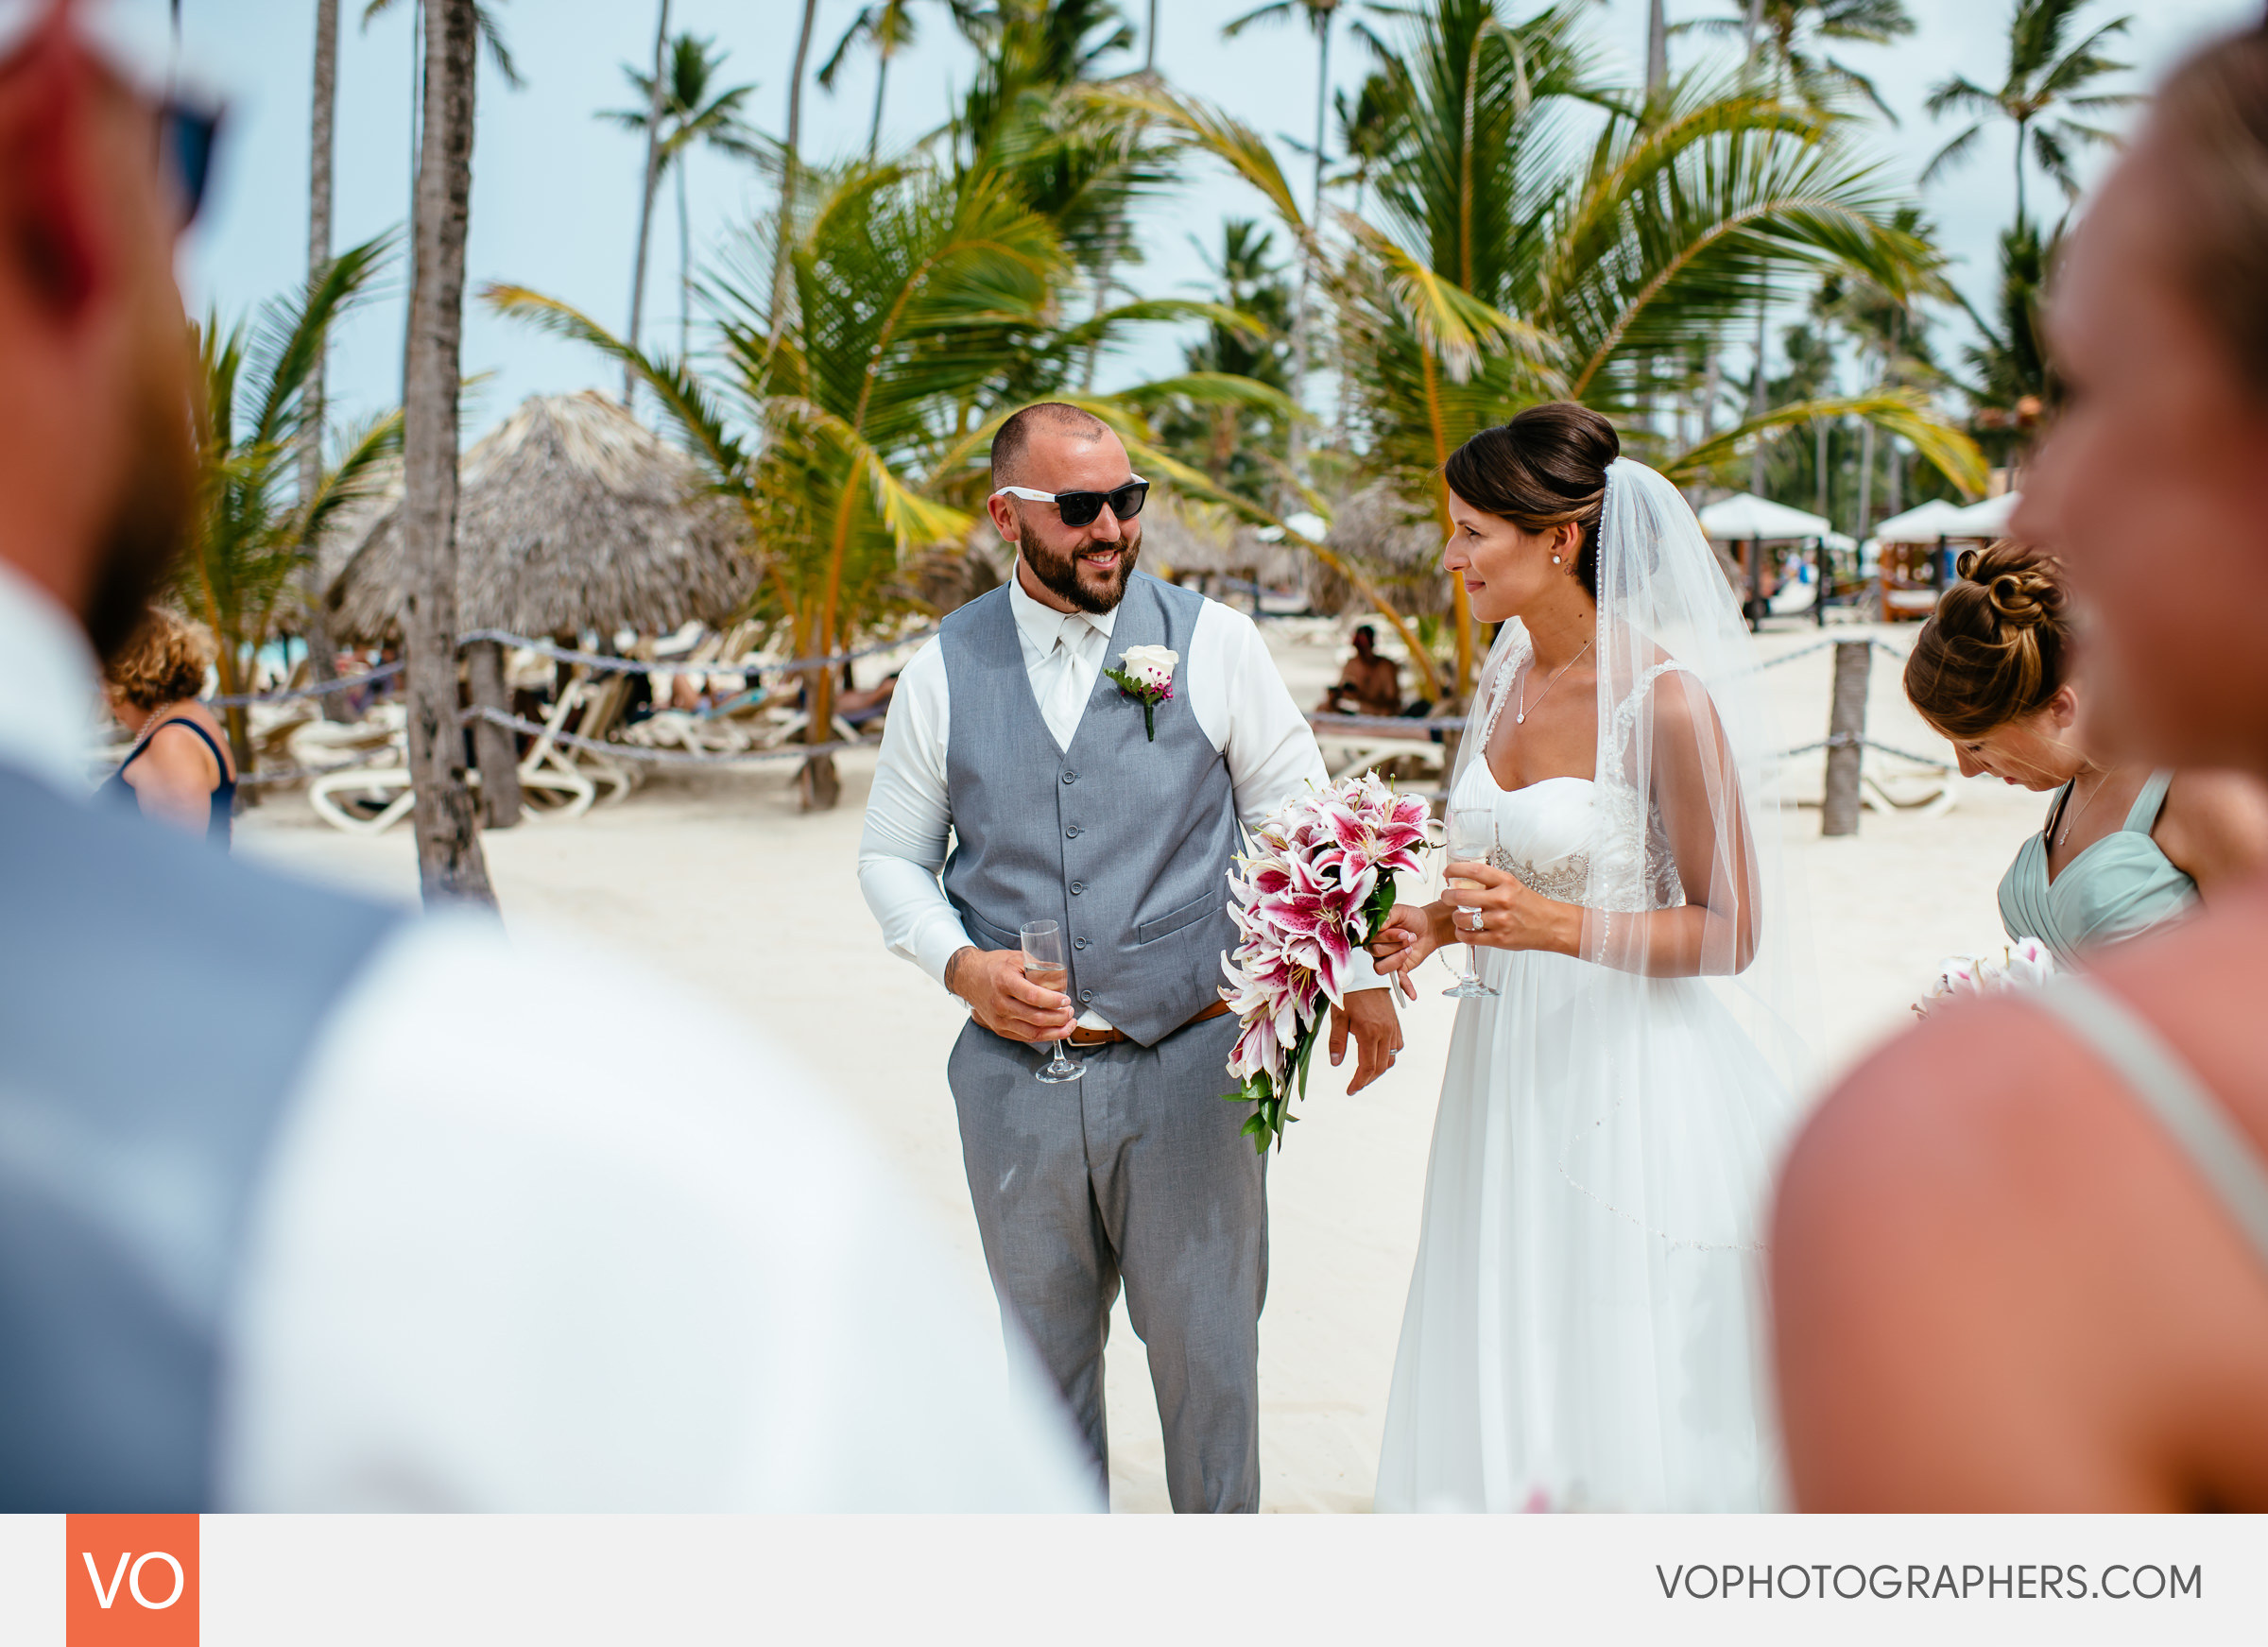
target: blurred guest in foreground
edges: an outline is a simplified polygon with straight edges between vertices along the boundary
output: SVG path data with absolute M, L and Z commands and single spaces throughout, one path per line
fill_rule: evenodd
M 1806 1508 L 1895 1510 L 2268 1508 L 2268 884 L 2257 878 L 2171 930 L 2125 944 L 2038 992 L 1946 1011 L 1877 1055 L 1826 1103 L 1791 1156 L 1774 1241 L 1779 1382 L 1795 1492 Z M 2088 746 L 2116 763 L 2268 772 L 2268 30 L 2213 44 L 2178 70 L 2079 229 L 2056 286 L 2050 333 L 2070 399 L 2028 472 L 2014 531 L 2059 555 L 2100 626 L 2087 634 Z
M 2056 558 L 2013 541 L 1961 557 L 1959 580 L 1947 590 L 1918 637 L 1903 671 L 1906 693 L 1917 711 L 1952 744 L 1964 777 L 1988 773 L 2010 784 L 2056 795 L 2041 832 L 2026 839 L 2001 883 L 1998 901 L 2009 939 L 2038 937 L 2064 967 L 2078 965 L 2082 952 L 2150 930 L 2247 880 L 2268 861 L 2268 794 L 2242 773 L 2156 770 L 2090 755 L 2082 728 L 2082 681 L 2073 678 L 2071 618 L 2062 568 Z
M 508 944 L 491 921 L 424 920 L 264 874 L 90 801 L 77 780 L 98 657 L 127 643 L 180 538 L 192 493 L 190 338 L 171 268 L 194 179 L 164 168 L 177 121 L 86 37 L 68 2 L 0 12 L 0 887 L 9 935 L 0 959 L 0 1511 L 1058 1508 L 1093 1505 L 1067 1424 L 1011 1381 L 984 1295 L 946 1263 L 937 1235 L 830 1117 L 782 1052 L 681 1004 L 679 990 L 563 947 Z
M 236 776 L 220 724 L 198 699 L 215 647 L 210 632 L 159 607 L 152 607 L 135 635 L 104 666 L 104 686 L 112 716 L 134 735 L 133 746 L 99 792 L 107 798 L 137 805 L 143 814 L 225 847 L 230 843 Z

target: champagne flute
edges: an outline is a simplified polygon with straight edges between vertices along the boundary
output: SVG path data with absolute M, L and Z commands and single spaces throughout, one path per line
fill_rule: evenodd
M 1450 812 L 1447 854 L 1449 862 L 1485 862 L 1494 842 L 1495 820 L 1493 804 L 1451 807 Z M 1476 947 L 1465 944 L 1465 966 L 1457 985 L 1442 992 L 1448 998 L 1464 999 L 1497 996 L 1500 992 L 1478 978 Z M 1445 888 L 1476 888 L 1482 884 L 1463 877 L 1445 877 Z M 1462 911 L 1452 907 L 1452 927 L 1461 924 Z
M 1069 974 L 1058 923 L 1051 919 L 1024 923 L 1020 929 L 1025 978 L 1043 988 L 1068 995 Z M 1036 1072 L 1041 1083 L 1057 1084 L 1083 1079 L 1084 1066 L 1067 1057 L 1062 1040 L 1054 1042 L 1054 1057 Z

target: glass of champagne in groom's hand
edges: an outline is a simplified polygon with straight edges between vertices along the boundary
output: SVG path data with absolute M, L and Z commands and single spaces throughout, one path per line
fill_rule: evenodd
M 1023 970 L 1027 980 L 1040 986 L 1068 996 L 1069 976 L 1058 922 L 1049 920 L 1027 922 L 1020 930 L 1023 958 Z M 1081 1080 L 1084 1067 L 1067 1057 L 1062 1040 L 1055 1041 L 1053 1058 L 1037 1072 L 1037 1078 L 1043 1083 L 1055 1084 Z

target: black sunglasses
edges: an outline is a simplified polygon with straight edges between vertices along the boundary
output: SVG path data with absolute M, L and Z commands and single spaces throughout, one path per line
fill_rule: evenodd
M 194 221 L 202 206 L 210 180 L 214 151 L 222 115 L 216 107 L 197 105 L 173 96 L 163 100 L 159 109 L 160 144 L 163 160 L 180 193 L 183 206 L 182 226 Z
M 1145 502 L 1150 483 L 1138 475 L 1109 492 L 1081 490 L 1049 493 L 1021 487 L 1007 486 L 997 489 L 993 496 L 1007 494 L 1031 501 L 1054 503 L 1064 524 L 1080 527 L 1095 521 L 1106 502 L 1117 519 L 1124 521 L 1139 515 Z

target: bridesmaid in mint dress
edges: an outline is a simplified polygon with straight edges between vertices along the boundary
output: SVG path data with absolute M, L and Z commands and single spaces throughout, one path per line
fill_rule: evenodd
M 2066 969 L 2083 965 L 2088 952 L 2166 923 L 2268 861 L 2268 790 L 2232 772 L 2174 772 L 2113 763 L 2091 755 L 2082 737 L 2081 690 L 2070 676 L 2070 641 L 2064 581 L 2057 562 L 2020 544 L 2003 542 L 1961 557 L 1959 577 L 1924 626 L 1905 669 L 1905 688 L 1916 710 L 1954 746 L 1963 775 L 1992 774 L 2009 783 L 2056 795 L 2042 830 L 2023 842 L 1998 888 L 2001 912 L 2009 938 L 2036 937 Z

